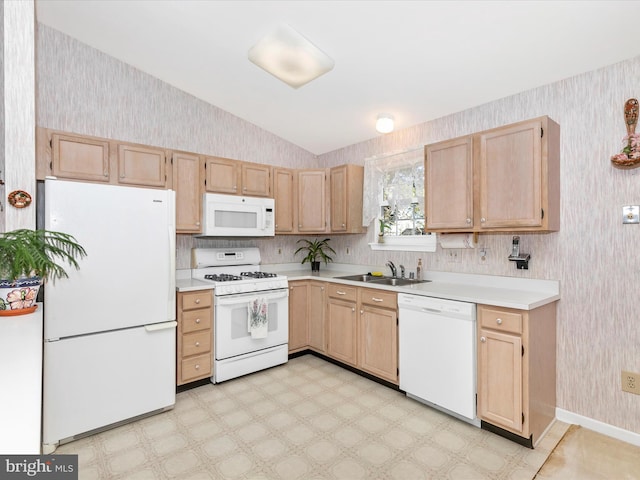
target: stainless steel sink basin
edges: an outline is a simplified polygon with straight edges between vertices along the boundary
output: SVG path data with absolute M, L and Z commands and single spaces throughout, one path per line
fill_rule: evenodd
M 429 280 L 419 280 L 403 278 L 385 277 L 376 276 L 365 274 L 360 274 L 358 275 L 352 275 L 337 277 L 335 277 L 339 279 L 363 282 L 377 284 L 382 285 L 399 286 L 403 286 L 422 283 L 429 282 Z
M 429 280 L 421 280 L 402 278 L 382 277 L 384 278 L 377 278 L 371 281 L 371 283 L 383 285 L 398 286 L 403 286 L 416 284 L 429 282 Z
M 349 280 L 354 281 L 369 282 L 373 281 L 377 279 L 381 279 L 383 277 L 377 277 L 372 275 L 366 274 L 360 274 L 358 275 L 351 275 L 339 277 L 335 277 L 338 279 Z

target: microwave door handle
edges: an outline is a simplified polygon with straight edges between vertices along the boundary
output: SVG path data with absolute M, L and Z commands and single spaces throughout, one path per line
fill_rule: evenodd
M 262 229 L 263 231 L 266 230 L 267 226 L 267 217 L 266 208 L 263 208 L 262 211 Z

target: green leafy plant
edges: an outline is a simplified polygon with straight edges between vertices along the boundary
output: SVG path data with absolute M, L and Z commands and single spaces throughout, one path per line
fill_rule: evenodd
M 303 264 L 307 262 L 316 262 L 323 260 L 325 264 L 334 260 L 329 256 L 328 251 L 334 254 L 336 253 L 328 243 L 330 239 L 326 238 L 322 240 L 317 239 L 312 241 L 305 239 L 298 240 L 297 244 L 302 242 L 306 244 L 297 249 L 294 253 L 295 256 L 300 252 L 307 252 L 301 263 Z
M 389 230 L 390 230 L 391 226 L 389 222 L 382 218 L 380 219 L 379 220 L 379 227 L 380 225 L 379 235 L 384 235 L 385 232 Z
M 68 274 L 59 262 L 65 262 L 75 269 L 80 268 L 77 260 L 86 256 L 86 251 L 76 240 L 73 236 L 65 233 L 45 230 L 18 229 L 0 234 L 0 278 L 13 281 L 23 277 L 40 277 L 43 281 L 49 279 L 53 281 L 59 278 L 67 278 Z

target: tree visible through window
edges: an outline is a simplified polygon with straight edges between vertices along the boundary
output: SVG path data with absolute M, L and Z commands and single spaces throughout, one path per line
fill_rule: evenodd
M 425 223 L 424 212 L 424 163 L 420 161 L 413 165 L 385 170 L 383 177 L 383 189 L 380 213 L 380 218 L 385 224 L 386 228 L 385 235 L 390 236 L 423 235 Z

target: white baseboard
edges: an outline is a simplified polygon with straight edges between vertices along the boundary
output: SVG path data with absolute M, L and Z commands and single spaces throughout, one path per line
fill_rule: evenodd
M 576 424 L 602 434 L 640 447 L 640 434 L 626 430 L 571 412 L 556 407 L 556 419 L 563 422 L 571 424 Z

